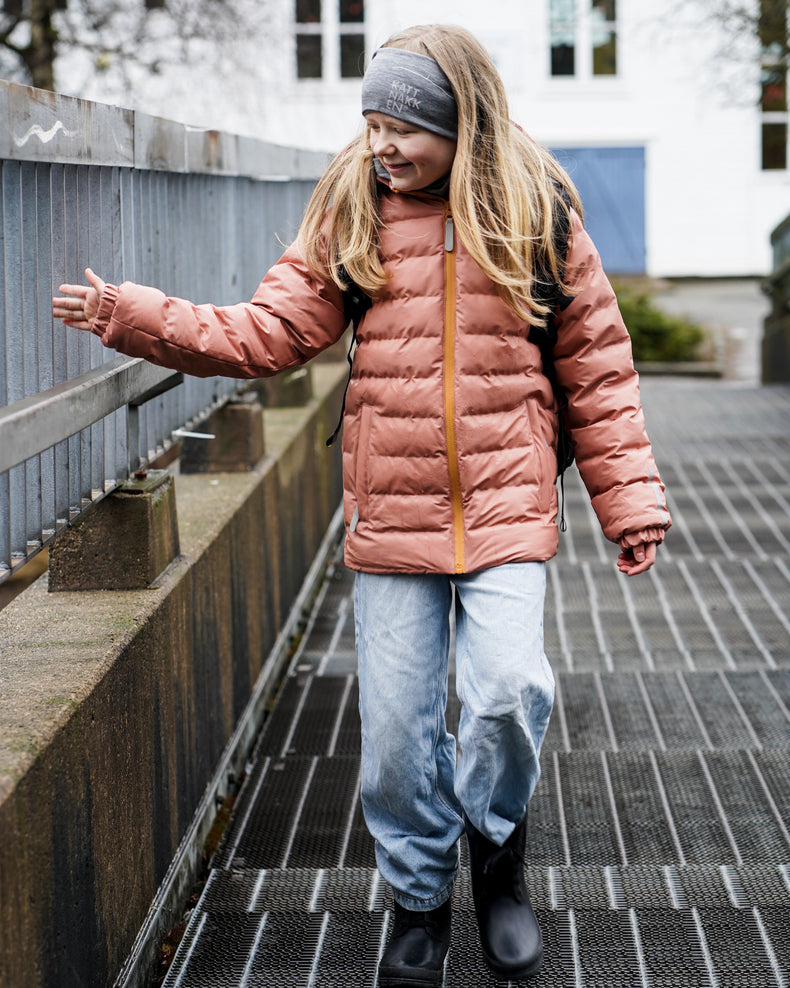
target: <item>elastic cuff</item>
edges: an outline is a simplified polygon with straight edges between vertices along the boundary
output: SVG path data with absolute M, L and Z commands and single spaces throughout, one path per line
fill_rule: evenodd
M 117 286 L 107 283 L 103 292 L 100 305 L 92 327 L 92 332 L 101 338 L 104 334 L 107 328 L 118 297 L 119 290 Z
M 619 538 L 618 543 L 622 549 L 627 549 L 642 544 L 652 542 L 659 544 L 663 542 L 665 537 L 666 529 L 659 527 L 650 527 L 637 532 L 633 532 L 625 533 Z

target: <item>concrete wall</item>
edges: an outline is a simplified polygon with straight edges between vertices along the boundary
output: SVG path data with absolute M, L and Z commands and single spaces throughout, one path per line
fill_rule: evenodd
M 175 476 L 181 554 L 148 590 L 48 593 L 44 576 L 0 612 L 0 898 L 0 986 L 82 988 L 111 984 L 121 968 L 291 608 L 341 497 L 340 448 L 326 449 L 323 441 L 335 425 L 345 380 L 346 364 L 326 362 L 313 367 L 315 398 L 306 407 L 264 410 L 267 455 L 248 473 Z

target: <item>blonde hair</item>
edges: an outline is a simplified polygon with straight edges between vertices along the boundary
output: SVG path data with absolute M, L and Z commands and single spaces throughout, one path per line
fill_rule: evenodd
M 448 77 L 458 106 L 458 138 L 449 187 L 449 201 L 458 237 L 511 309 L 530 324 L 542 324 L 549 310 L 536 296 L 534 288 L 540 280 L 564 281 L 564 271 L 552 237 L 555 216 L 560 209 L 568 213 L 568 203 L 581 216 L 581 200 L 569 176 L 549 152 L 539 146 L 510 120 L 506 95 L 500 75 L 482 45 L 466 30 L 457 26 L 434 25 L 409 28 L 392 36 L 384 45 L 431 56 Z M 344 287 L 340 268 L 373 297 L 388 279 L 379 257 L 377 181 L 367 127 L 336 156 L 322 177 L 309 204 L 298 236 L 310 268 L 329 275 L 340 287 Z M 567 192 L 567 201 L 562 197 L 560 187 Z

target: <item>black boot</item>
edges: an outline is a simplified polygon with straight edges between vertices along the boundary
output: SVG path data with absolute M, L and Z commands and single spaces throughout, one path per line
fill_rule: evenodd
M 449 899 L 443 905 L 426 912 L 411 911 L 395 903 L 393 932 L 378 967 L 378 988 L 420 988 L 442 984 L 444 961 L 449 948 L 451 924 L 451 903 Z
M 488 967 L 500 978 L 516 980 L 537 973 L 542 966 L 543 952 L 542 936 L 529 900 L 524 875 L 524 862 L 527 820 L 525 816 L 501 848 L 481 835 L 467 819 L 466 828 L 470 857 L 473 896 L 483 954 Z

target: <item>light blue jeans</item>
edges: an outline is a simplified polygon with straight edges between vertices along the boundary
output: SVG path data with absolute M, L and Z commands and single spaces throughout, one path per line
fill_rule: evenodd
M 441 904 L 450 896 L 458 865 L 464 811 L 478 830 L 501 846 L 524 815 L 540 774 L 539 755 L 553 705 L 554 679 L 543 649 L 543 612 L 546 576 L 544 563 L 509 564 L 461 576 L 356 573 L 355 611 L 362 731 L 362 800 L 366 823 L 376 843 L 376 863 L 400 904 L 412 910 L 429 910 Z M 462 705 L 457 743 L 445 726 L 454 588 L 455 592 L 456 689 Z

